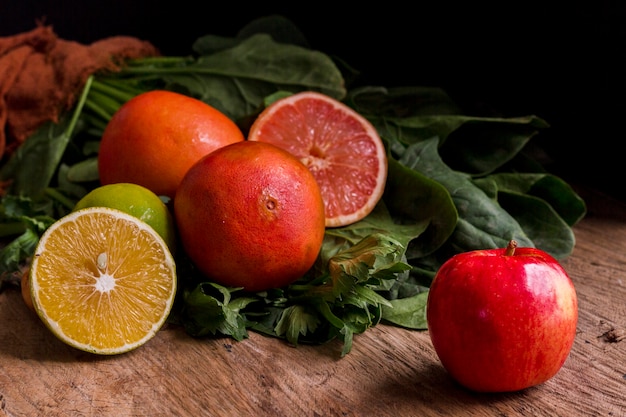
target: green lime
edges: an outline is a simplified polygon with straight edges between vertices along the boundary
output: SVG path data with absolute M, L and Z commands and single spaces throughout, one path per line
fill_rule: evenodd
M 143 221 L 152 227 L 164 240 L 172 252 L 175 248 L 176 243 L 174 223 L 173 218 L 166 204 L 154 193 L 150 190 L 142 186 L 131 183 L 114 183 L 95 188 L 78 201 L 74 208 L 74 211 L 89 207 L 106 207 L 118 209 Z

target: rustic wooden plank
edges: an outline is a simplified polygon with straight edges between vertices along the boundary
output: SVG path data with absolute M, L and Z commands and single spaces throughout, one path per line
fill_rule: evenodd
M 320 346 L 291 347 L 281 341 L 253 333 L 249 339 L 239 342 L 224 338 L 193 339 L 177 327 L 167 327 L 148 343 L 135 351 L 120 356 L 100 357 L 74 350 L 57 340 L 23 304 L 17 289 L 4 291 L 0 296 L 0 416 L 222 416 L 413 416 L 437 416 L 460 415 L 487 416 L 626 415 L 626 205 L 594 194 L 585 195 L 590 205 L 589 216 L 576 226 L 577 246 L 573 255 L 563 262 L 577 288 L 580 315 L 577 337 L 571 354 L 560 372 L 545 384 L 517 393 L 491 395 L 468 392 L 454 383 L 439 364 L 427 333 L 380 325 L 355 338 L 352 352 L 342 359 L 339 355 L 341 347 L 336 341 Z

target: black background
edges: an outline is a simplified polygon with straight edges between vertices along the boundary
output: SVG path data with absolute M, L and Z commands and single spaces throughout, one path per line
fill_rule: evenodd
M 339 3 L 295 3 L 291 8 L 231 3 L 178 1 L 166 3 L 112 0 L 70 1 L 0 0 L 0 37 L 33 29 L 38 19 L 50 24 L 60 37 L 85 43 L 115 35 L 127 35 L 149 40 L 166 55 L 188 54 L 195 39 L 205 34 L 232 35 L 255 18 L 277 13 L 291 19 L 307 38 L 311 47 L 342 58 L 362 72 L 362 83 L 386 85 L 429 85 L 443 88 L 470 113 L 515 116 L 535 114 L 552 125 L 533 140 L 547 151 L 552 161 L 548 168 L 568 181 L 590 185 L 626 200 L 626 188 L 621 167 L 624 163 L 623 139 L 626 104 L 626 4 L 617 1 L 573 2 L 554 5 L 529 2 L 501 2 L 501 6 L 434 2 L 417 4 L 389 2 L 338 8 Z

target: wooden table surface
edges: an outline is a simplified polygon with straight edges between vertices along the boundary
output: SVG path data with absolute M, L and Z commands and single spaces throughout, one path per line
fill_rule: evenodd
M 471 393 L 459 387 L 449 378 L 435 355 L 427 332 L 406 330 L 382 324 L 355 338 L 352 352 L 342 359 L 339 355 L 341 347 L 338 343 L 315 346 L 290 347 L 281 341 L 252 333 L 250 338 L 239 343 L 227 338 L 193 339 L 177 327 L 165 328 L 147 344 L 127 354 L 110 357 L 95 356 L 72 349 L 56 339 L 24 305 L 17 290 L 10 289 L 0 293 L 0 416 L 116 416 L 439 416 L 460 415 L 483 416 L 626 416 L 626 205 L 595 193 L 580 191 L 590 208 L 587 217 L 575 227 L 577 245 L 572 256 L 561 262 L 575 283 L 579 300 L 578 333 L 570 356 L 559 373 L 545 384 L 516 393 L 491 395 Z

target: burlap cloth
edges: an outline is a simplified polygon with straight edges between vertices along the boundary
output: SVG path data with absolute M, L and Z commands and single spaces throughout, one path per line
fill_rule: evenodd
M 60 115 L 73 107 L 81 92 L 88 77 L 99 71 L 115 71 L 120 69 L 126 59 L 158 55 L 159 51 L 151 43 L 133 37 L 117 36 L 103 39 L 87 45 L 72 41 L 60 39 L 49 25 L 38 24 L 36 28 L 31 31 L 7 37 L 0 37 L 0 161 L 4 161 L 30 135 L 40 126 L 47 121 L 58 122 Z

